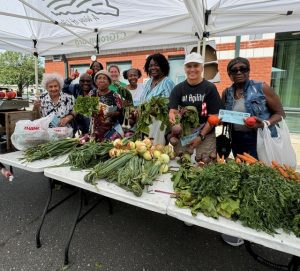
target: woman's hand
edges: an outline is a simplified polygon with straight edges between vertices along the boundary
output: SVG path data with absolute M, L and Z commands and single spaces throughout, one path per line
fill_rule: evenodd
M 73 115 L 68 115 L 60 119 L 59 126 L 63 127 L 67 125 L 65 124 L 67 124 L 73 120 Z
M 256 122 L 252 125 L 251 126 L 247 124 L 246 119 L 244 119 L 244 122 L 245 126 L 251 129 L 263 128 L 264 126 L 264 124 L 262 120 L 256 117 Z
M 35 100 L 33 104 L 33 110 L 37 110 L 41 108 L 41 101 L 39 100 Z

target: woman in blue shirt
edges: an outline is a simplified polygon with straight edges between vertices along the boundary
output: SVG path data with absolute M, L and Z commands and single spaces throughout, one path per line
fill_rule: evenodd
M 146 83 L 143 92 L 141 96 L 141 103 L 149 101 L 153 97 L 161 96 L 162 97 L 169 97 L 171 92 L 175 85 L 173 81 L 168 77 L 170 68 L 168 61 L 164 55 L 159 53 L 148 56 L 144 68 L 145 72 L 149 75 L 150 79 Z

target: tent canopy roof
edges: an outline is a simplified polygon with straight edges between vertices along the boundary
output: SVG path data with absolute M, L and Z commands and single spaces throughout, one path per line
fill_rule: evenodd
M 293 31 L 300 30 L 300 0 L 294 0 L 160 0 L 155 1 L 145 0 L 133 0 L 129 1 L 113 0 L 12 0 L 0 2 L 0 49 L 32 53 L 36 52 L 41 55 L 69 54 L 81 52 L 88 52 L 100 50 L 115 50 L 119 51 L 143 47 L 166 46 L 174 47 L 179 45 L 195 43 L 205 33 L 209 33 L 209 37 Z

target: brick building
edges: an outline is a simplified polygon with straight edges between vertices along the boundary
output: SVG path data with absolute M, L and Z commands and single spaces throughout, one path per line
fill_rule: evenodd
M 250 35 L 242 36 L 238 47 L 235 37 L 228 37 L 214 38 L 216 46 L 216 51 L 220 82 L 215 82 L 219 92 L 231 84 L 229 77 L 228 79 L 226 68 L 228 63 L 236 54 L 249 59 L 251 66 L 251 78 L 264 81 L 273 86 L 280 97 L 287 114 L 287 120 L 291 131 L 296 132 L 300 132 L 300 124 L 297 120 L 300 114 L 300 35 L 297 33 L 284 33 L 280 34 L 268 34 Z M 139 68 L 142 72 L 141 82 L 147 78 L 147 76 L 143 69 L 146 57 L 150 54 L 157 52 L 163 53 L 168 59 L 170 63 L 170 76 L 176 84 L 184 80 L 183 64 L 186 46 L 185 48 L 175 48 L 171 49 L 157 48 L 150 50 L 145 50 L 139 49 L 139 51 L 118 53 L 110 52 L 102 52 L 97 56 L 97 60 L 101 62 L 106 69 L 110 64 L 118 64 L 121 70 L 125 70 L 131 67 Z M 64 59 L 60 56 L 46 57 L 45 64 L 45 72 L 57 72 L 66 77 L 66 73 L 76 68 L 79 72 L 85 72 L 91 62 L 90 55 L 75 54 L 77 55 L 67 55 Z

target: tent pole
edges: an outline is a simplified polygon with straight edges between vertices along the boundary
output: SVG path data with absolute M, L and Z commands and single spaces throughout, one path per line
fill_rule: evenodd
M 202 57 L 204 61 L 203 68 L 202 77 L 204 77 L 205 62 L 206 45 L 206 37 L 203 37 L 202 42 Z
M 239 57 L 240 53 L 240 46 L 241 40 L 241 36 L 236 36 L 235 49 L 235 57 Z
M 35 94 L 38 95 L 40 94 L 38 88 L 38 57 L 36 54 L 35 59 L 35 83 L 36 87 Z

